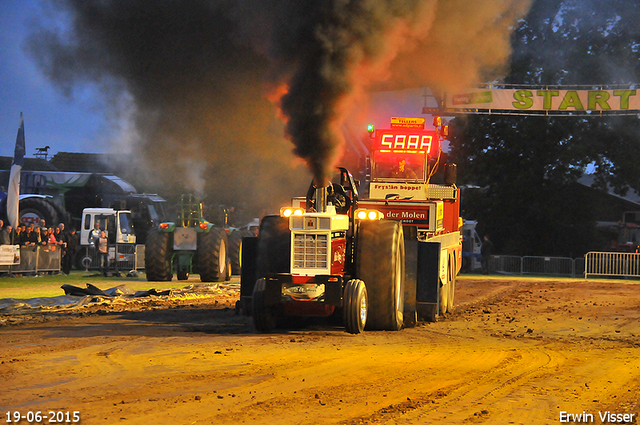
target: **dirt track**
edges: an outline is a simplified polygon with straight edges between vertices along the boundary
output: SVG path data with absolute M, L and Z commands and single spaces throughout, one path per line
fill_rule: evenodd
M 503 424 L 556 424 L 569 414 L 593 414 L 593 423 L 601 423 L 598 412 L 633 415 L 631 423 L 640 423 L 640 284 L 621 281 L 615 282 L 483 279 L 461 276 L 456 292 L 456 313 L 440 321 L 397 332 L 368 332 L 355 336 L 325 324 L 313 324 L 268 335 L 253 333 L 250 318 L 236 315 L 232 307 L 235 298 L 175 303 L 151 303 L 130 311 L 101 307 L 86 309 L 84 315 L 63 316 L 37 323 L 0 327 L 0 409 L 6 422 L 6 411 L 35 412 L 79 411 L 82 424 L 118 423 L 163 424 L 259 423 L 270 424 L 449 424 L 472 423 Z

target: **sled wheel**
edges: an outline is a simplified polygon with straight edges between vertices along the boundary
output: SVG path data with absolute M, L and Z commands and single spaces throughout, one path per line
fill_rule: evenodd
M 447 307 L 447 312 L 452 314 L 454 307 L 454 300 L 456 280 L 456 261 L 454 255 L 451 254 L 449 264 L 449 277 L 450 277 L 448 286 L 449 286 L 448 290 Z
M 404 245 L 402 225 L 399 221 L 389 220 L 382 220 L 378 221 L 364 221 L 359 224 L 357 244 L 357 277 L 366 282 L 369 306 L 368 310 L 367 329 L 390 330 L 401 330 L 403 323 L 404 293 Z
M 344 292 L 343 321 L 347 331 L 353 334 L 357 334 L 363 331 L 366 324 L 368 311 L 368 300 L 366 287 L 363 281 L 357 279 L 353 279 L 348 281 L 345 287 Z
M 439 314 L 444 315 L 447 311 L 449 300 L 448 302 L 449 296 L 449 284 L 444 283 L 440 278 L 439 280 L 440 285 L 439 292 Z
M 436 304 L 435 303 L 422 307 L 419 317 L 423 320 L 427 322 L 433 323 L 436 322 L 437 318 L 438 309 Z

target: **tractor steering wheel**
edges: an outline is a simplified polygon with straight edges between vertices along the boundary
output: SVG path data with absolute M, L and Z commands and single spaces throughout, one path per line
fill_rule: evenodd
M 340 214 L 346 214 L 351 206 L 351 199 L 347 195 L 343 187 L 339 184 L 333 182 L 332 187 L 333 189 L 330 198 L 332 202 L 336 209 L 336 212 Z

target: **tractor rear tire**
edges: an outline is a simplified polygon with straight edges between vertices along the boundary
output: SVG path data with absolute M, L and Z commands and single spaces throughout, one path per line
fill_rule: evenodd
M 226 280 L 228 268 L 227 251 L 228 242 L 226 234 L 223 228 L 215 227 L 208 232 L 198 233 L 197 260 L 198 270 L 202 282 L 217 282 Z
M 173 249 L 172 248 L 172 234 L 160 231 L 154 228 L 149 230 L 145 246 L 145 265 L 147 281 L 171 281 L 173 277 L 172 262 Z
M 225 273 L 224 281 L 230 281 L 231 279 L 231 263 L 227 254 L 227 265 Z
M 364 329 L 367 321 L 368 307 L 368 300 L 367 291 L 364 282 L 358 279 L 352 279 L 347 282 L 344 291 L 343 321 L 346 328 L 347 332 L 354 334 L 361 333 Z
M 242 260 L 241 256 L 242 250 L 242 238 L 249 235 L 245 231 L 237 230 L 231 233 L 228 237 L 229 243 L 229 249 L 228 249 L 231 267 L 231 274 L 236 275 L 241 275 Z
M 58 224 L 63 223 L 68 226 L 71 224 L 71 214 L 65 210 L 62 206 L 56 203 L 57 202 L 50 201 L 50 203 L 53 207 L 56 212 L 58 220 Z
M 265 294 L 266 280 L 262 278 L 257 280 L 252 293 L 252 313 L 254 325 L 257 331 L 264 333 L 269 333 L 277 326 L 277 315 L 273 307 L 265 305 Z
M 27 215 L 33 215 L 37 217 L 38 222 L 33 223 L 38 226 L 41 219 L 45 219 L 47 228 L 59 222 L 59 217 L 53 202 L 45 198 L 33 197 L 29 197 L 19 201 L 19 221 L 23 223 L 23 217 Z M 29 221 L 24 223 L 28 225 Z
M 364 221 L 359 224 L 357 243 L 357 264 L 356 268 L 358 278 L 366 282 L 369 305 L 367 323 L 367 329 L 396 331 L 401 329 L 403 324 L 404 292 L 404 243 L 402 226 L 399 221 L 387 220 L 379 221 Z
M 286 273 L 290 272 L 291 239 L 291 233 L 289 229 L 289 219 L 273 215 L 275 216 L 267 216 L 262 219 L 258 238 L 257 259 L 257 277 L 261 278 L 273 273 Z

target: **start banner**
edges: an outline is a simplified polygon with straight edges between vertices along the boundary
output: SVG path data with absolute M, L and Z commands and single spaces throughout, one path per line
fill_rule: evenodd
M 444 111 L 464 113 L 533 113 L 571 114 L 580 113 L 586 114 L 597 113 L 627 114 L 640 111 L 640 94 L 633 88 L 578 90 L 547 88 L 522 88 L 518 89 L 488 88 L 484 89 L 469 89 L 459 93 L 452 93 L 445 96 Z

